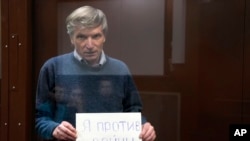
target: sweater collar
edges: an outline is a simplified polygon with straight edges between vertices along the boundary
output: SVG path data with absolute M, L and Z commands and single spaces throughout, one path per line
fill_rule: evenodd
M 105 64 L 106 60 L 105 54 L 104 51 L 102 51 L 101 56 L 101 57 L 98 64 L 95 66 L 101 66 Z M 83 62 L 88 65 L 88 62 L 81 57 L 77 52 L 75 49 L 73 53 L 74 55 L 74 56 L 78 61 Z

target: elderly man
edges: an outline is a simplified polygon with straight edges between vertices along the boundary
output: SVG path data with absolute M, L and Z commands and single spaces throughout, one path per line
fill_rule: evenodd
M 54 140 L 73 141 L 77 139 L 77 132 L 75 128 L 75 113 L 94 113 L 117 112 L 141 112 L 142 108 L 141 100 L 128 68 L 122 61 L 109 57 L 104 53 L 103 48 L 106 38 L 108 28 L 106 16 L 101 10 L 88 6 L 83 6 L 73 11 L 66 19 L 68 33 L 72 44 L 74 48 L 73 52 L 54 57 L 45 62 L 40 71 L 37 90 L 36 103 L 36 129 L 38 133 L 43 139 Z M 144 141 L 153 141 L 156 137 L 154 128 L 142 115 L 142 131 L 139 137 Z

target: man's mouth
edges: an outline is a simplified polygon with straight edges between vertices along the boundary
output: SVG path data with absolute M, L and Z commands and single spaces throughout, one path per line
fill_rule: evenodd
M 95 55 L 95 52 L 86 52 L 84 53 L 88 56 L 92 56 Z

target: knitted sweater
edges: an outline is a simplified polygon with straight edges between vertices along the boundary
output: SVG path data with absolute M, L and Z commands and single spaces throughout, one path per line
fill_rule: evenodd
M 100 113 L 111 112 L 141 112 L 142 108 L 141 100 L 128 68 L 122 61 L 106 56 L 106 62 L 101 66 L 91 67 L 77 60 L 72 53 L 66 54 L 51 58 L 43 65 L 40 71 L 38 82 L 36 100 L 36 121 L 35 126 L 38 133 L 43 139 L 53 139 L 52 132 L 62 121 L 68 121 L 75 127 L 75 113 L 92 113 L 96 112 Z M 145 118 L 142 118 L 142 123 L 146 122 Z

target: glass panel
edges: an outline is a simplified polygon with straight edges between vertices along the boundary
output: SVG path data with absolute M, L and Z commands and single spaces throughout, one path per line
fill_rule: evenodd
M 34 41 L 35 45 L 34 50 L 35 73 L 39 72 L 40 64 L 44 63 L 49 57 L 72 52 L 73 48 L 66 30 L 65 19 L 74 9 L 84 5 L 90 5 L 98 8 L 104 11 L 108 18 L 109 32 L 104 48 L 105 53 L 110 56 L 124 61 L 129 67 L 133 75 L 143 75 L 137 78 L 143 78 L 135 83 L 140 84 L 144 84 L 139 88 L 147 92 L 140 91 L 145 108 L 146 106 L 145 114 L 152 123 L 157 129 L 160 137 L 164 139 L 175 138 L 171 140 L 177 140 L 179 132 L 179 117 L 178 111 L 179 101 L 178 93 L 173 96 L 167 92 L 159 93 L 151 92 L 151 89 L 159 86 L 161 88 L 165 87 L 165 72 L 167 61 L 165 56 L 170 54 L 166 48 L 170 48 L 165 40 L 166 36 L 166 19 L 165 0 L 159 0 L 155 1 L 149 0 L 110 0 L 102 1 L 98 0 L 74 1 L 67 1 L 63 0 L 55 2 L 47 0 L 36 0 L 35 14 L 36 14 L 34 22 L 35 28 Z M 102 104 L 96 102 L 101 99 L 104 106 L 110 105 L 108 97 L 114 96 L 112 101 L 119 103 L 120 101 L 116 99 L 114 92 L 120 93 L 117 88 L 120 84 L 118 76 L 113 77 L 114 73 L 100 80 L 91 76 L 82 76 L 74 75 L 74 77 L 65 75 L 59 76 L 55 79 L 62 83 L 56 83 L 53 92 L 52 98 L 60 104 L 66 102 L 72 110 L 83 111 L 88 111 L 87 106 Z M 158 116 L 162 114 L 162 108 L 170 113 L 175 112 L 171 118 L 161 120 L 169 113 L 165 112 L 163 116 Z M 85 99 L 95 99 L 91 96 L 97 94 L 101 94 L 100 97 L 107 96 L 94 101 L 97 103 L 93 103 Z M 73 121 L 74 117 L 69 114 L 63 112 L 59 114 L 66 114 L 69 121 Z M 73 68 L 67 67 L 58 70 L 69 70 Z M 164 105 L 167 101 L 172 101 L 171 105 Z M 164 134 L 166 130 L 169 131 L 169 135 Z M 154 107 L 162 107 L 155 110 Z M 167 127 L 161 125 L 168 125 L 172 125 Z M 80 93 L 85 97 L 81 98 Z M 78 81 L 79 79 L 88 81 Z M 110 80 L 115 80 L 115 84 Z M 149 89 L 147 84 L 151 85 Z M 116 108 L 120 106 L 111 106 Z M 91 81 L 93 78 L 96 82 Z M 154 115 L 151 111 L 155 111 Z M 172 126 L 176 127 L 173 130 Z M 154 106 L 151 106 L 153 102 Z
M 109 55 L 113 57 L 124 61 L 129 67 L 133 75 L 164 75 L 164 11 L 165 1 L 163 0 L 152 1 L 152 0 L 111 0 L 107 1 L 98 1 L 76 2 L 74 3 L 70 2 L 63 2 L 58 4 L 58 53 L 61 54 L 72 50 L 69 38 L 67 34 L 66 35 L 65 20 L 66 16 L 74 9 L 82 5 L 91 5 L 96 7 L 102 9 L 108 18 L 109 30 L 107 41 L 104 48 L 105 52 Z

